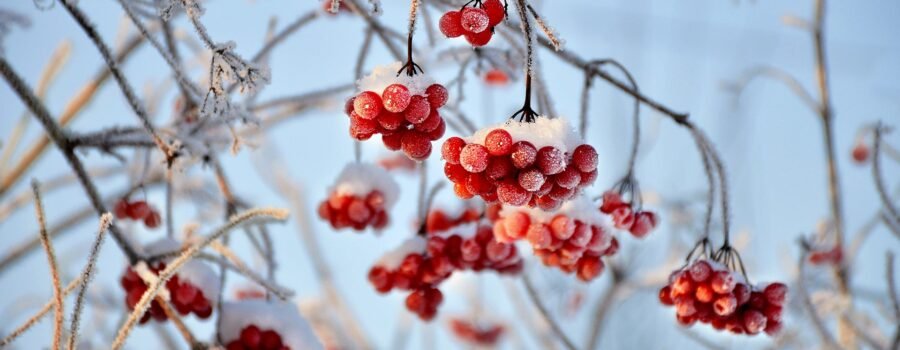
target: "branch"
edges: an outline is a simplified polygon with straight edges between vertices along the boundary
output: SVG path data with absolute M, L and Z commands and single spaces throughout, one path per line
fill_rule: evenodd
M 781 82 L 791 90 L 801 99 L 803 103 L 807 105 L 812 111 L 819 112 L 820 110 L 819 102 L 815 100 L 807 90 L 802 86 L 798 80 L 788 73 L 780 69 L 773 67 L 763 66 L 754 68 L 744 73 L 743 77 L 736 82 L 732 84 L 731 88 L 739 95 L 745 90 L 746 86 L 756 78 L 760 78 L 767 77 L 777 81 Z
M 76 349 L 77 336 L 84 304 L 84 299 L 86 294 L 87 288 L 93 277 L 95 268 L 99 254 L 105 235 L 113 219 L 111 213 L 107 213 L 101 216 L 97 236 L 91 248 L 87 263 L 79 277 L 81 281 L 79 290 L 76 299 L 70 329 L 67 349 L 72 350 Z
M 46 221 L 40 192 L 39 183 L 34 178 L 31 185 L 33 193 L 37 220 L 39 225 L 41 242 L 46 253 L 50 270 L 54 295 L 55 311 L 53 339 L 51 349 L 55 350 L 59 350 L 60 346 L 63 329 L 64 310 L 62 289 L 59 277 L 57 258 L 52 245 L 50 239 L 46 226 Z
M 881 167 L 880 154 L 882 142 L 882 134 L 885 132 L 889 132 L 890 130 L 879 123 L 874 129 L 873 149 L 872 160 L 872 173 L 876 188 L 885 210 L 884 212 L 890 221 L 893 221 L 894 224 L 889 226 L 895 226 L 900 225 L 900 211 L 894 206 L 893 202 L 889 196 L 881 173 Z

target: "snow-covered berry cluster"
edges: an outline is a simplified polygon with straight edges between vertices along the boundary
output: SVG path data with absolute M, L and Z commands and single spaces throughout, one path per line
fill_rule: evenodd
M 603 222 L 603 218 L 594 208 L 590 200 L 584 196 L 579 196 L 562 205 L 557 211 L 546 212 L 537 208 L 526 208 L 506 206 L 499 213 L 500 218 L 494 224 L 493 230 L 496 240 L 503 242 L 512 242 L 518 240 L 527 240 L 534 250 L 534 254 L 540 258 L 544 265 L 556 267 L 567 273 L 574 273 L 583 281 L 590 281 L 602 273 L 605 267 L 601 257 L 615 255 L 618 249 L 618 243 Z
M 502 22 L 506 15 L 505 6 L 500 0 L 479 0 L 471 7 L 465 7 L 458 11 L 450 11 L 445 13 L 441 18 L 439 22 L 439 29 L 447 38 L 454 38 L 462 36 L 474 47 L 480 47 L 486 45 L 492 38 L 495 26 Z
M 522 122 L 512 121 L 480 130 L 467 139 L 452 136 L 442 145 L 442 156 L 446 163 L 444 169 L 445 174 L 454 184 L 454 190 L 459 198 L 470 198 L 477 195 L 488 202 L 500 201 L 505 205 L 538 207 L 549 211 L 560 207 L 563 202 L 575 196 L 584 187 L 593 183 L 597 175 L 598 155 L 593 147 L 583 143 L 566 121 L 561 118 L 538 117 L 534 122 Z
M 396 201 L 399 194 L 399 186 L 385 170 L 377 166 L 366 163 L 350 163 L 342 170 L 335 183 L 329 191 L 329 197 L 319 204 L 318 211 L 319 217 L 329 222 L 333 228 L 338 229 L 351 228 L 357 231 L 362 231 L 370 227 L 376 230 L 380 230 L 386 227 L 389 222 L 388 212 Z
M 503 274 L 517 274 L 523 270 L 523 262 L 514 245 L 495 241 L 489 221 L 480 219 L 467 209 L 455 217 L 449 217 L 441 211 L 431 211 L 426 222 L 426 236 L 419 235 L 405 241 L 401 246 L 385 254 L 369 271 L 368 280 L 379 293 L 386 293 L 392 290 L 411 291 L 406 300 L 406 307 L 425 321 L 433 319 L 443 298 L 438 286 L 456 271 L 481 271 L 488 270 Z
M 219 331 L 226 350 L 268 350 L 313 349 L 322 348 L 307 321 L 302 318 L 296 305 L 280 302 L 271 302 L 259 299 L 224 303 L 222 307 L 222 316 Z
M 670 277 L 669 283 L 659 291 L 659 298 L 662 304 L 675 307 L 678 322 L 688 327 L 696 322 L 710 324 L 715 330 L 726 330 L 732 333 L 753 335 L 763 332 L 774 336 L 782 327 L 782 319 L 783 305 L 786 299 L 787 286 L 782 283 L 773 283 L 752 288 L 739 273 L 729 270 L 726 266 L 711 260 L 701 259 L 682 269 L 674 272 Z
M 488 347 L 493 347 L 499 342 L 505 331 L 505 327 L 497 323 L 489 323 L 485 324 L 464 318 L 456 317 L 449 320 L 449 327 L 451 334 L 461 341 L 472 345 Z
M 612 191 L 606 191 L 602 197 L 602 203 L 600 207 L 601 212 L 610 216 L 613 222 L 613 226 L 618 229 L 627 231 L 637 238 L 642 238 L 649 234 L 658 224 L 658 217 L 654 212 L 641 210 L 634 210 L 632 204 L 624 201 L 619 193 Z
M 350 135 L 355 139 L 361 141 L 367 140 L 376 134 L 381 134 L 384 145 L 391 150 L 402 150 L 409 158 L 420 161 L 425 159 L 431 154 L 433 141 L 440 139 L 446 131 L 446 125 L 438 110 L 448 101 L 448 90 L 442 85 L 434 83 L 432 79 L 422 74 L 410 76 L 398 73 L 402 67 L 400 62 L 375 68 L 371 74 L 357 82 L 360 93 L 348 100 L 344 110 L 350 119 Z
M 432 320 L 436 314 L 438 307 L 443 300 L 443 294 L 436 287 L 449 277 L 454 268 L 446 258 L 433 258 L 427 254 L 427 239 L 418 235 L 407 240 L 400 246 L 384 255 L 369 271 L 368 278 L 373 287 L 380 293 L 386 293 L 392 290 L 411 291 L 406 300 L 406 308 L 424 320 Z
M 143 200 L 129 201 L 124 198 L 118 201 L 114 207 L 114 214 L 119 219 L 128 219 L 144 223 L 147 228 L 154 229 L 160 226 L 161 222 L 161 217 L 158 211 Z
M 212 314 L 218 294 L 219 286 L 219 280 L 211 267 L 199 261 L 193 260 L 188 262 L 173 276 L 166 282 L 165 288 L 168 292 L 169 300 L 179 314 L 185 316 L 192 313 L 201 319 L 206 319 Z M 138 272 L 139 267 L 127 267 L 119 282 L 125 291 L 125 303 L 129 310 L 133 310 L 149 286 Z M 177 250 L 180 246 L 178 242 L 168 239 L 163 239 L 145 246 L 144 250 L 153 254 Z M 164 321 L 168 318 L 158 300 L 153 300 L 150 307 L 140 320 L 142 324 L 148 322 L 151 318 L 157 321 Z M 155 275 L 167 267 L 165 262 L 158 262 L 146 269 Z

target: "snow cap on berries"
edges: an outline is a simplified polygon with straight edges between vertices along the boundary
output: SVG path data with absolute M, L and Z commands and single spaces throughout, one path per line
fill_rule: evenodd
M 420 254 L 426 252 L 427 243 L 426 239 L 420 236 L 416 236 L 406 240 L 398 247 L 385 253 L 374 265 L 390 270 L 396 270 L 407 256 L 411 254 Z
M 400 84 L 407 87 L 411 95 L 426 95 L 426 89 L 430 86 L 435 83 L 432 78 L 424 74 L 417 74 L 413 76 L 409 76 L 406 74 L 397 74 L 403 65 L 400 61 L 389 64 L 375 67 L 370 74 L 357 81 L 357 87 L 359 91 L 372 91 L 380 95 L 389 85 L 396 84 Z
M 340 195 L 349 195 L 363 197 L 376 190 L 381 192 L 384 196 L 385 200 L 385 208 L 390 208 L 397 201 L 400 191 L 399 186 L 386 170 L 378 166 L 367 163 L 348 163 L 341 172 L 332 188 L 328 191 Z
M 485 138 L 492 131 L 496 129 L 503 129 L 511 134 L 513 142 L 522 141 L 528 141 L 538 150 L 547 146 L 551 146 L 556 148 L 565 153 L 571 154 L 577 146 L 581 145 L 583 141 L 565 118 L 552 118 L 545 116 L 538 116 L 533 123 L 523 122 L 512 120 L 499 124 L 483 128 L 478 131 L 473 135 L 464 140 L 469 143 L 485 144 Z
M 281 337 L 283 344 L 292 349 L 322 349 L 322 345 L 316 337 L 310 325 L 301 315 L 297 306 L 290 303 L 255 299 L 236 302 L 222 303 L 222 315 L 219 331 L 223 339 L 227 341 L 240 339 L 241 331 L 246 327 L 254 325 L 263 330 L 272 330 L 278 333 Z

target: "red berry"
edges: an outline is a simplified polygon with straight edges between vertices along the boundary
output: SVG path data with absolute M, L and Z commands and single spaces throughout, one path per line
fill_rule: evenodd
M 763 314 L 756 310 L 748 310 L 743 313 L 743 324 L 744 328 L 748 334 L 752 335 L 761 332 L 766 329 L 767 318 Z
M 486 30 L 479 33 L 465 33 L 465 38 L 469 44 L 475 47 L 479 47 L 484 46 L 491 40 L 493 33 L 491 30 Z
M 126 199 L 122 199 L 117 201 L 114 207 L 114 213 L 117 218 L 122 219 L 129 217 L 129 208 L 130 208 L 129 204 Z
M 379 126 L 386 130 L 391 131 L 396 130 L 402 126 L 405 121 L 404 114 L 385 111 L 381 112 L 376 119 Z M 408 112 L 409 108 L 405 111 Z
M 550 228 L 553 235 L 556 239 L 562 240 L 566 240 L 570 238 L 574 234 L 576 227 L 575 221 L 571 220 L 565 215 L 556 215 L 550 222 Z
M 440 19 L 439 24 L 440 31 L 446 36 L 450 38 L 458 37 L 466 33 L 461 24 L 461 15 L 460 11 L 449 11 L 443 15 Z
M 505 9 L 503 5 L 500 0 L 487 0 L 482 3 L 482 7 L 488 15 L 489 21 L 489 26 L 491 27 L 495 26 L 501 22 L 505 16 Z
M 782 327 L 782 323 L 779 321 L 771 320 L 766 321 L 765 333 L 771 336 L 773 336 L 777 334 L 781 331 Z
M 527 167 L 534 163 L 537 155 L 537 150 L 530 142 L 524 141 L 520 141 L 513 144 L 512 151 L 510 155 L 513 165 L 520 169 L 526 168 Z
M 865 163 L 868 160 L 870 152 L 869 147 L 865 143 L 861 142 L 857 142 L 852 151 L 852 157 L 855 162 L 859 164 Z
M 365 91 L 357 95 L 357 96 L 354 100 L 354 112 L 362 118 L 371 120 L 376 118 L 381 111 L 383 106 L 381 98 L 377 93 L 370 91 Z
M 509 132 L 503 129 L 496 129 L 491 131 L 486 135 L 484 143 L 489 153 L 494 156 L 501 156 L 509 154 L 512 150 L 513 140 Z
M 280 350 L 283 345 L 281 337 L 278 333 L 272 330 L 269 330 L 262 332 L 261 336 L 260 345 L 262 350 Z
M 508 236 L 514 239 L 524 238 L 530 225 L 530 218 L 527 214 L 517 211 L 508 216 L 502 221 Z
M 544 249 L 549 247 L 552 243 L 553 238 L 551 233 L 548 227 L 540 223 L 532 223 L 528 228 L 526 236 L 528 240 L 534 248 L 539 249 Z
M 529 199 L 528 192 L 517 184 L 516 182 L 506 181 L 499 184 L 497 190 L 497 194 L 498 198 L 502 203 L 514 206 L 521 206 L 526 204 Z
M 401 139 L 401 146 L 403 151 L 411 158 L 415 160 L 423 160 L 430 155 L 432 149 L 431 142 L 423 134 L 413 131 L 405 132 Z
M 467 144 L 462 150 L 460 156 L 460 163 L 468 172 L 477 173 L 484 171 L 487 167 L 488 163 L 488 151 L 483 145 L 477 144 Z
M 667 285 L 660 289 L 659 294 L 658 292 L 658 297 L 660 301 L 663 305 L 671 306 L 674 305 L 674 301 L 672 299 L 670 294 L 671 292 L 671 287 Z
M 656 217 L 654 213 L 650 212 L 646 212 L 642 211 L 635 214 L 635 219 L 629 231 L 632 235 L 638 238 L 642 238 L 651 232 L 656 225 Z
M 457 196 L 458 197 L 462 199 L 469 199 L 473 197 L 474 195 L 470 192 L 469 192 L 465 183 L 455 183 L 454 186 L 454 192 Z
M 409 122 L 415 124 L 421 123 L 429 117 L 432 112 L 432 108 L 427 99 L 422 96 L 416 95 L 411 97 L 407 106 L 403 114 L 404 118 Z
M 687 296 L 677 297 L 675 302 L 676 312 L 678 316 L 686 317 L 694 315 L 696 312 L 696 308 L 695 303 L 693 298 Z
M 464 184 L 468 177 L 468 173 L 462 166 L 457 164 L 453 164 L 448 162 L 449 163 L 445 163 L 444 170 L 445 174 L 450 181 L 454 183 L 460 183 Z
M 537 153 L 536 163 L 543 173 L 547 175 L 552 175 L 557 174 L 565 170 L 566 165 L 563 153 L 558 149 L 552 146 L 548 146 L 540 149 Z
M 447 163 L 452 164 L 459 164 L 460 160 L 460 154 L 462 150 L 466 143 L 462 138 L 458 137 L 450 137 L 443 143 L 442 148 L 442 157 Z
M 713 309 L 717 315 L 722 316 L 726 316 L 730 315 L 735 312 L 737 307 L 737 303 L 736 298 L 730 294 L 726 294 L 719 297 L 714 301 L 713 305 Z
M 401 84 L 391 84 L 385 88 L 381 95 L 384 107 L 385 110 L 396 113 L 403 112 L 409 106 L 411 99 L 411 95 L 409 89 L 405 86 Z
M 161 223 L 161 219 L 160 215 L 156 210 L 152 211 L 150 215 L 149 215 L 144 218 L 144 223 L 147 228 L 154 229 L 158 227 Z
M 614 191 L 608 191 L 603 194 L 602 199 L 602 204 L 600 208 L 600 211 L 606 214 L 610 214 L 616 209 L 621 206 L 625 204 L 622 199 L 620 194 Z
M 415 125 L 415 130 L 425 133 L 433 131 L 437 128 L 442 121 L 442 118 L 437 110 L 431 110 L 431 111 L 427 118 L 420 123 Z
M 186 305 L 192 303 L 195 298 L 196 298 L 198 293 L 200 293 L 198 289 L 191 284 L 185 283 L 180 285 L 180 288 L 174 291 L 174 301 Z
M 485 173 L 488 177 L 493 180 L 500 180 L 505 178 L 511 175 L 514 171 L 514 167 L 509 157 L 503 156 L 498 157 L 490 157 L 489 163 L 487 169 L 486 167 Z
M 703 282 L 707 280 L 712 273 L 712 269 L 709 263 L 703 260 L 699 260 L 692 264 L 688 272 L 691 278 L 696 282 Z
M 495 191 L 495 187 L 494 183 L 487 178 L 484 173 L 470 173 L 467 178 L 466 187 L 470 193 L 478 195 L 482 195 L 490 192 Z
M 695 291 L 695 296 L 697 300 L 701 302 L 706 303 L 712 302 L 715 297 L 715 293 L 708 284 L 699 284 Z
M 614 210 L 611 214 L 613 221 L 615 227 L 619 229 L 628 230 L 630 229 L 634 222 L 634 216 L 630 207 L 626 205 L 623 205 Z
M 464 30 L 471 33 L 480 33 L 488 29 L 488 27 L 490 20 L 486 11 L 480 8 L 470 7 L 463 9 L 461 13 L 461 21 L 460 23 Z
M 353 113 L 350 118 L 350 127 L 349 131 L 351 136 L 355 139 L 361 141 L 368 140 L 373 134 L 377 132 L 378 128 L 378 123 L 374 120 L 365 119 L 361 118 L 358 114 Z
M 583 281 L 587 282 L 597 277 L 603 272 L 605 265 L 599 257 L 589 257 L 589 258 L 580 259 L 578 268 L 577 277 Z
M 448 91 L 443 85 L 439 84 L 432 84 L 425 91 L 427 99 L 432 108 L 436 109 L 441 107 L 447 103 L 449 96 Z
M 596 170 L 598 163 L 598 155 L 595 149 L 591 145 L 583 144 L 575 148 L 572 154 L 572 161 L 579 171 L 584 172 L 590 172 Z
M 484 74 L 483 78 L 488 85 L 498 86 L 502 86 L 508 84 L 510 79 L 508 75 L 504 71 L 497 69 L 491 69 Z
M 723 294 L 727 294 L 732 292 L 736 285 L 736 282 L 733 275 L 730 271 L 714 271 L 712 277 L 711 282 L 711 286 L 716 293 Z
M 735 287 L 732 292 L 736 299 L 739 306 L 743 305 L 749 301 L 751 296 L 751 291 L 748 285 L 742 283 L 738 283 Z
M 564 188 L 571 189 L 576 188 L 581 181 L 580 172 L 573 167 L 568 167 L 562 172 L 554 176 L 554 179 L 557 185 Z
M 353 113 L 355 106 L 354 108 L 354 103 L 355 97 L 350 97 L 345 103 L 344 109 L 345 115 L 349 116 L 352 111 Z
M 584 172 L 580 173 L 581 181 L 578 186 L 581 187 L 589 186 L 589 185 L 593 184 L 596 179 L 598 174 L 597 170 L 593 170 L 595 171 L 588 172 Z
M 537 191 L 544 185 L 545 181 L 545 177 L 541 172 L 533 168 L 520 172 L 518 178 L 518 183 L 521 187 L 527 191 L 533 192 Z
M 151 214 L 152 209 L 144 200 L 140 200 L 130 203 L 128 210 L 128 216 L 133 220 L 144 220 L 147 216 Z
M 768 302 L 775 305 L 783 305 L 786 298 L 787 288 L 786 284 L 780 283 L 772 283 L 765 287 L 763 292 Z
M 347 211 L 348 217 L 353 221 L 357 223 L 365 223 L 369 221 L 372 217 L 372 212 L 362 199 L 357 198 L 348 206 Z
M 254 325 L 250 325 L 242 330 L 240 334 L 240 340 L 243 345 L 248 348 L 254 349 L 259 347 L 262 337 L 259 328 Z
M 672 284 L 672 288 L 673 296 L 689 295 L 693 292 L 695 283 L 690 279 L 687 273 L 681 272 L 676 275 Z
M 425 134 L 428 139 L 432 141 L 435 141 L 443 137 L 446 131 L 446 124 L 443 118 L 438 118 L 439 121 L 437 126 L 434 130 L 430 131 Z

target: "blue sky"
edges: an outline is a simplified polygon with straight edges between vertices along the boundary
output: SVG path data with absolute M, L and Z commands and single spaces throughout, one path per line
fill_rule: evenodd
M 539 11 L 566 39 L 566 48 L 588 58 L 614 58 L 630 69 L 643 92 L 677 111 L 690 112 L 692 119 L 708 133 L 723 155 L 731 187 L 734 231 L 749 232 L 750 242 L 742 252 L 755 280 L 787 279 L 790 274 L 798 234 L 811 232 L 829 212 L 823 148 L 818 118 L 782 85 L 765 79 L 753 82 L 738 101 L 722 86 L 752 67 L 768 64 L 792 73 L 809 91 L 815 91 L 812 44 L 808 33 L 782 24 L 782 15 L 810 18 L 813 1 L 605 0 L 545 1 Z M 826 34 L 835 116 L 835 133 L 848 235 L 855 232 L 880 206 L 868 168 L 850 163 L 849 155 L 858 127 L 880 119 L 896 126 L 900 120 L 900 43 L 893 34 L 899 31 L 900 2 L 886 0 L 828 2 Z M 377 296 L 364 278 L 369 266 L 377 257 L 412 233 L 405 224 L 414 214 L 416 182 L 411 176 L 398 176 L 404 191 L 392 228 L 381 237 L 329 231 L 327 224 L 314 223 L 325 253 L 337 273 L 335 277 L 369 334 L 382 349 L 388 346 L 402 310 L 402 298 Z M 271 55 L 272 82 L 260 94 L 260 101 L 350 82 L 362 36 L 363 22 L 349 17 L 319 19 L 290 38 Z M 58 115 L 67 101 L 101 66 L 99 54 L 60 6 L 41 12 L 29 0 L 0 4 L 31 18 L 30 28 L 13 30 L 3 43 L 9 61 L 32 85 L 60 41 L 71 40 L 73 48 L 71 59 L 46 98 L 52 114 Z M 345 163 L 352 160 L 352 144 L 346 136 L 347 121 L 337 107 L 305 114 L 272 131 L 267 141 L 278 148 L 296 183 L 304 188 L 310 208 L 325 196 L 326 189 Z M 702 167 L 688 134 L 652 110 L 643 109 L 644 135 L 637 171 L 642 187 L 669 199 L 685 198 L 705 189 Z M 231 1 L 209 2 L 203 20 L 215 41 L 236 41 L 238 52 L 249 58 L 261 46 L 269 18 L 277 18 L 278 28 L 319 5 L 316 0 Z M 601 152 L 601 172 L 592 193 L 598 193 L 622 175 L 629 145 L 631 99 L 598 80 L 591 96 L 591 123 L 587 140 Z M 652 293 L 638 293 L 615 308 L 601 342 L 607 347 L 658 347 L 662 338 L 679 347 L 695 346 L 677 331 L 672 311 L 658 306 Z M 316 282 L 293 222 L 273 228 L 281 263 L 278 278 L 304 297 L 317 295 Z M 0 309 L 17 300 L 39 302 L 51 295 L 44 256 L 33 254 L 0 277 Z M 288 206 L 260 178 L 251 161 L 262 152 L 248 148 L 236 156 L 222 155 L 222 161 L 239 194 L 257 205 Z M 487 89 L 471 77 L 463 109 L 476 120 L 501 121 L 521 104 L 521 87 Z M 70 128 L 81 132 L 114 125 L 136 125 L 137 121 L 115 84 L 109 83 Z M 557 110 L 564 116 L 577 116 L 582 75 L 543 50 L 538 58 Z M 853 271 L 853 284 L 866 289 L 884 289 L 884 250 L 898 251 L 900 243 L 881 227 L 868 240 Z M 123 68 L 141 96 L 170 77 L 162 58 L 146 45 Z M 672 234 L 665 224 L 646 241 L 625 240 L 624 253 L 645 272 L 658 267 Z M 113 1 L 79 1 L 108 43 L 116 41 L 124 20 L 121 10 Z M 70 271 L 78 271 L 96 223 L 88 221 L 57 242 Z M 0 232 L 9 243 L 29 239 L 36 228 L 32 210 L 23 209 L 0 224 Z M 125 262 L 109 241 L 102 256 L 98 283 L 107 285 L 117 299 L 121 292 L 114 284 Z M 80 189 L 74 188 L 48 195 L 46 207 L 51 221 L 86 203 Z M 514 319 L 503 285 L 495 276 L 486 276 L 480 289 L 499 318 Z M 5 84 L 0 89 L 0 137 L 6 138 L 24 108 Z M 39 162 L 30 175 L 43 180 L 70 171 L 54 149 Z M 385 13 L 380 19 L 399 31 L 405 29 L 406 1 L 384 1 Z M 439 348 L 456 348 L 441 327 L 414 324 L 411 346 L 416 349 L 429 329 L 434 330 Z M 441 310 L 443 315 L 466 312 L 465 283 L 456 283 Z M 587 309 L 562 322 L 573 338 L 582 340 L 590 315 Z M 51 322 L 45 322 L 21 339 L 21 348 L 45 345 Z M 704 335 L 736 347 L 769 345 L 767 339 L 737 340 L 703 331 Z M 134 349 L 153 348 L 154 332 L 140 328 L 129 344 Z M 390 54 L 376 41 L 366 67 L 391 62 Z M 609 282 L 605 275 L 586 287 L 589 301 L 597 298 Z M 371 160 L 386 152 L 377 140 L 365 144 L 363 156 Z M 177 228 L 196 214 L 192 207 L 180 204 L 176 216 Z M 455 69 L 424 67 L 440 81 L 452 79 Z M 170 88 L 156 118 L 168 120 L 173 92 Z M 91 164 L 116 164 L 114 160 L 91 151 L 85 158 Z M 127 183 L 123 177 L 102 184 L 104 194 L 116 191 Z M 429 176 L 434 182 L 442 177 L 436 156 L 432 158 Z M 900 169 L 894 164 L 886 168 L 886 178 L 893 187 Z M 33 122 L 25 139 L 31 140 L 42 131 Z M 190 36 L 195 36 L 183 18 L 176 25 Z M 162 192 L 148 192 L 149 200 L 162 203 Z M 195 65 L 192 76 L 205 80 L 205 72 Z M 436 51 L 461 44 L 442 40 Z M 138 232 L 138 236 L 148 240 L 161 232 Z M 0 329 L 8 330 L 19 320 L 0 322 Z M 900 139 L 895 132 L 886 139 L 898 146 Z M 198 334 L 209 333 L 209 325 L 199 325 Z M 423 48 L 427 42 L 420 36 L 416 43 Z M 438 200 L 453 203 L 447 193 Z M 22 183 L 12 193 L 27 190 Z

